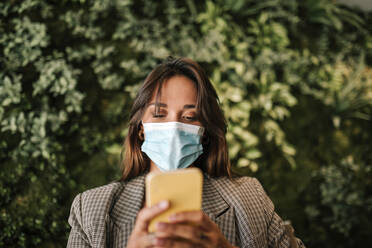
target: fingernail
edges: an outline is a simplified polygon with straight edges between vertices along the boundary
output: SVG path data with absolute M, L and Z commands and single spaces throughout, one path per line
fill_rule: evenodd
M 166 226 L 165 223 L 161 222 L 157 222 L 156 225 L 156 229 L 162 230 L 160 229 L 162 229 Z
M 161 208 L 165 208 L 168 207 L 169 204 L 168 201 L 162 201 L 159 203 L 159 207 Z
M 176 220 L 177 218 L 176 214 L 173 214 L 169 216 L 169 220 L 172 221 Z

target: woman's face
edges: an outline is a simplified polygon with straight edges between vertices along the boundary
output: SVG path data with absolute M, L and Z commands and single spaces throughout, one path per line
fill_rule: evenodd
M 153 96 L 146 110 L 142 119 L 143 123 L 154 122 L 179 122 L 202 126 L 196 114 L 197 92 L 195 85 L 191 80 L 186 77 L 181 75 L 177 75 L 172 77 L 168 80 L 163 83 L 160 96 L 158 101 L 159 107 L 159 112 L 155 115 L 155 104 L 156 92 Z
M 201 126 L 201 124 L 197 117 L 196 113 L 197 93 L 195 85 L 191 80 L 184 76 L 174 76 L 163 83 L 160 96 L 158 100 L 159 108 L 159 112 L 155 115 L 155 104 L 156 94 L 155 92 L 146 110 L 142 119 L 143 123 L 160 122 L 179 122 Z M 153 161 L 150 160 L 150 171 L 160 171 Z

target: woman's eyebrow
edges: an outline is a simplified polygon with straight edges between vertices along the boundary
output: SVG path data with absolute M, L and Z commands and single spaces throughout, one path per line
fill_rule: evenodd
M 154 105 L 159 107 L 163 107 L 167 108 L 168 106 L 167 104 L 163 103 L 150 103 L 148 106 Z M 183 109 L 189 109 L 196 108 L 196 105 L 192 104 L 187 104 L 185 105 L 184 105 Z
M 185 104 L 183 108 L 186 109 L 190 109 L 195 108 L 197 107 L 193 104 L 186 104 L 186 106 Z
M 167 107 L 167 104 L 161 103 L 151 103 L 147 106 L 156 105 L 158 107 Z

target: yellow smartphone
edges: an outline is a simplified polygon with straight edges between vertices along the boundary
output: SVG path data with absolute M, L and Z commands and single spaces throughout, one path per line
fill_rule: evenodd
M 169 215 L 177 212 L 186 211 L 200 210 L 202 203 L 202 192 L 203 176 L 201 170 L 195 167 L 182 169 L 166 172 L 151 172 L 146 177 L 146 206 L 150 207 L 163 200 L 169 200 L 170 204 L 170 208 L 153 219 L 149 224 L 148 231 L 153 233 L 156 229 L 154 225 L 158 222 L 168 222 Z

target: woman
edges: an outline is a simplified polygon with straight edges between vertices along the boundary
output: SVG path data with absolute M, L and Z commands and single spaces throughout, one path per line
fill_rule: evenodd
M 134 102 L 130 119 L 128 136 L 125 141 L 121 181 L 86 191 L 76 196 L 72 205 L 69 222 L 72 227 L 67 247 L 126 247 L 131 248 L 150 247 L 304 247 L 301 241 L 294 237 L 274 210 L 274 206 L 257 180 L 249 177 L 232 176 L 225 136 L 227 127 L 225 119 L 219 105 L 217 94 L 202 68 L 196 62 L 185 58 L 177 59 L 169 58 L 163 63 L 157 66 L 147 77 Z M 144 178 L 148 172 L 173 170 L 194 166 L 199 168 L 204 172 L 202 210 L 178 213 L 171 218 L 169 223 L 158 223 L 156 233 L 148 233 L 147 228 L 150 220 L 167 209 L 171 203 L 164 201 L 153 207 L 145 207 Z M 172 135 L 159 136 L 159 129 L 164 130 Z M 184 134 L 185 130 L 194 130 L 192 137 L 190 133 Z

